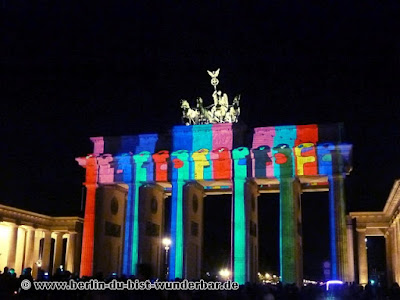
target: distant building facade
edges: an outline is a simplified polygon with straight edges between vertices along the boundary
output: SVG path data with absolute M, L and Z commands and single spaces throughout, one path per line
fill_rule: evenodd
M 364 285 L 368 283 L 370 279 L 368 274 L 368 266 L 366 238 L 370 236 L 381 236 L 385 238 L 386 251 L 386 265 L 387 279 L 389 286 L 395 282 L 400 283 L 400 179 L 395 181 L 386 203 L 384 207 L 383 211 L 364 212 L 351 212 L 349 215 L 350 220 L 349 225 L 349 231 L 351 225 L 355 223 L 353 239 L 353 243 L 351 243 L 351 251 L 353 251 L 357 259 L 353 262 L 357 269 L 355 270 L 358 275 L 359 282 Z
M 80 257 L 82 237 L 83 219 L 78 217 L 52 217 L 45 215 L 4 205 L 0 205 L 0 269 L 1 271 L 6 267 L 14 269 L 19 276 L 25 268 L 32 268 L 32 273 L 35 278 L 38 274 L 39 270 L 53 274 L 57 268 L 61 266 L 65 270 L 75 273 L 79 272 Z

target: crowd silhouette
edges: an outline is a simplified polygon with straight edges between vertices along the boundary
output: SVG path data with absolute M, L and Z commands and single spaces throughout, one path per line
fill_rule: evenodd
M 25 268 L 19 277 L 14 270 L 5 267 L 3 272 L 0 273 L 0 299 L 44 299 L 48 300 L 53 299 L 61 300 L 66 299 L 100 299 L 104 300 L 113 299 L 157 299 L 174 300 L 205 299 L 209 300 L 216 299 L 249 300 L 276 300 L 297 299 L 301 300 L 340 299 L 349 299 L 364 300 L 368 299 L 377 300 L 396 300 L 400 299 L 400 289 L 398 284 L 394 283 L 390 288 L 386 288 L 379 285 L 374 285 L 368 284 L 364 287 L 355 283 L 346 283 L 335 287 L 335 289 L 327 291 L 325 285 L 308 284 L 300 288 L 295 285 L 269 284 L 256 284 L 248 283 L 241 286 L 238 290 L 218 291 L 205 290 L 199 291 L 181 290 L 183 291 L 153 290 L 142 291 L 136 290 L 127 290 L 113 291 L 107 290 L 101 291 L 95 290 L 87 291 L 73 290 L 67 291 L 61 290 L 45 291 L 35 290 L 33 282 L 32 268 Z M 92 277 L 85 277 L 79 278 L 77 275 L 59 268 L 51 277 L 40 269 L 38 273 L 37 281 L 70 281 L 71 279 L 75 281 L 88 281 L 92 279 L 96 279 L 100 281 L 109 282 L 114 279 L 124 282 L 129 278 L 123 275 L 118 277 L 115 273 L 105 277 L 100 272 Z M 135 277 L 129 277 L 131 279 L 146 280 L 151 278 L 145 272 Z M 31 288 L 26 290 L 20 287 L 23 280 L 28 280 L 31 284 Z M 211 279 L 204 278 L 204 280 L 210 281 Z

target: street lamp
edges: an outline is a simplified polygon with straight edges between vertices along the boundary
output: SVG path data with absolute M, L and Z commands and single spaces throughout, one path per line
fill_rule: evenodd
M 230 270 L 226 269 L 221 269 L 219 273 L 219 274 L 224 280 L 228 280 L 230 278 L 231 274 Z
M 162 244 L 164 245 L 165 253 L 165 273 L 166 279 L 168 279 L 169 269 L 168 254 L 170 247 L 171 243 L 172 243 L 170 238 L 166 237 L 162 239 Z

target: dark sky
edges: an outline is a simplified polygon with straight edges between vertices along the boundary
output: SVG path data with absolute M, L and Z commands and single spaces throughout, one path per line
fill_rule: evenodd
M 185 2 L 148 4 L 131 3 L 139 1 L 109 1 L 106 6 L 96 2 L 87 5 L 82 1 L 15 1 L 2 0 L 0 60 L 2 108 L 0 112 L 2 147 L 1 203 L 54 215 L 69 215 L 80 213 L 81 188 L 84 172 L 73 159 L 91 152 L 90 136 L 107 135 L 124 135 L 165 131 L 180 123 L 179 99 L 184 98 L 193 100 L 198 96 L 211 103 L 212 88 L 207 70 L 220 69 L 220 88 L 231 96 L 241 92 L 241 120 L 250 127 L 335 122 L 344 122 L 347 142 L 354 144 L 354 170 L 347 180 L 347 201 L 349 210 L 377 210 L 382 209 L 394 180 L 400 177 L 399 125 L 400 103 L 400 5 L 398 1 L 328 1 L 289 3 L 282 1 L 268 1 L 262 5 L 230 2 L 228 7 L 217 3 L 190 5 Z

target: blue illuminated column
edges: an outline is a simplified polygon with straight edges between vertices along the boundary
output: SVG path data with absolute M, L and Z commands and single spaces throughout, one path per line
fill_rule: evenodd
M 243 147 L 232 150 L 233 166 L 233 177 L 232 200 L 232 256 L 231 258 L 232 262 L 233 280 L 240 284 L 244 284 L 248 277 L 246 265 L 246 219 L 245 196 L 245 183 L 247 175 L 247 157 L 250 153 L 248 149 Z
M 136 274 L 135 273 L 132 267 L 132 255 L 133 237 L 134 221 L 133 223 L 134 215 L 134 211 L 133 207 L 135 202 L 135 198 L 138 193 L 138 188 L 136 184 L 129 183 L 128 186 L 127 202 L 125 222 L 124 246 L 123 261 L 123 274 L 130 275 Z
M 182 278 L 183 274 L 183 240 L 184 236 L 183 219 L 183 187 L 189 178 L 189 152 L 186 150 L 179 150 L 171 153 L 172 167 L 172 176 L 171 181 L 172 185 L 171 206 L 171 242 L 169 272 L 169 279 L 172 280 L 176 278 Z
M 151 159 L 151 154 L 147 151 L 142 151 L 142 152 L 133 156 L 134 163 L 132 168 L 133 172 L 129 176 L 127 168 L 127 175 L 123 178 L 128 187 L 127 203 L 125 227 L 124 251 L 123 256 L 123 273 L 127 275 L 137 275 L 138 253 L 139 229 L 138 217 L 139 201 L 139 189 L 142 184 L 146 182 L 147 178 L 147 170 L 144 164 Z
M 325 144 L 318 146 L 319 172 L 321 174 L 327 174 L 329 185 L 329 213 L 330 235 L 331 272 L 332 279 L 345 280 L 345 282 L 348 278 L 347 235 L 346 215 L 345 194 L 344 189 L 345 165 L 343 154 L 349 150 L 347 145 L 339 145 Z

